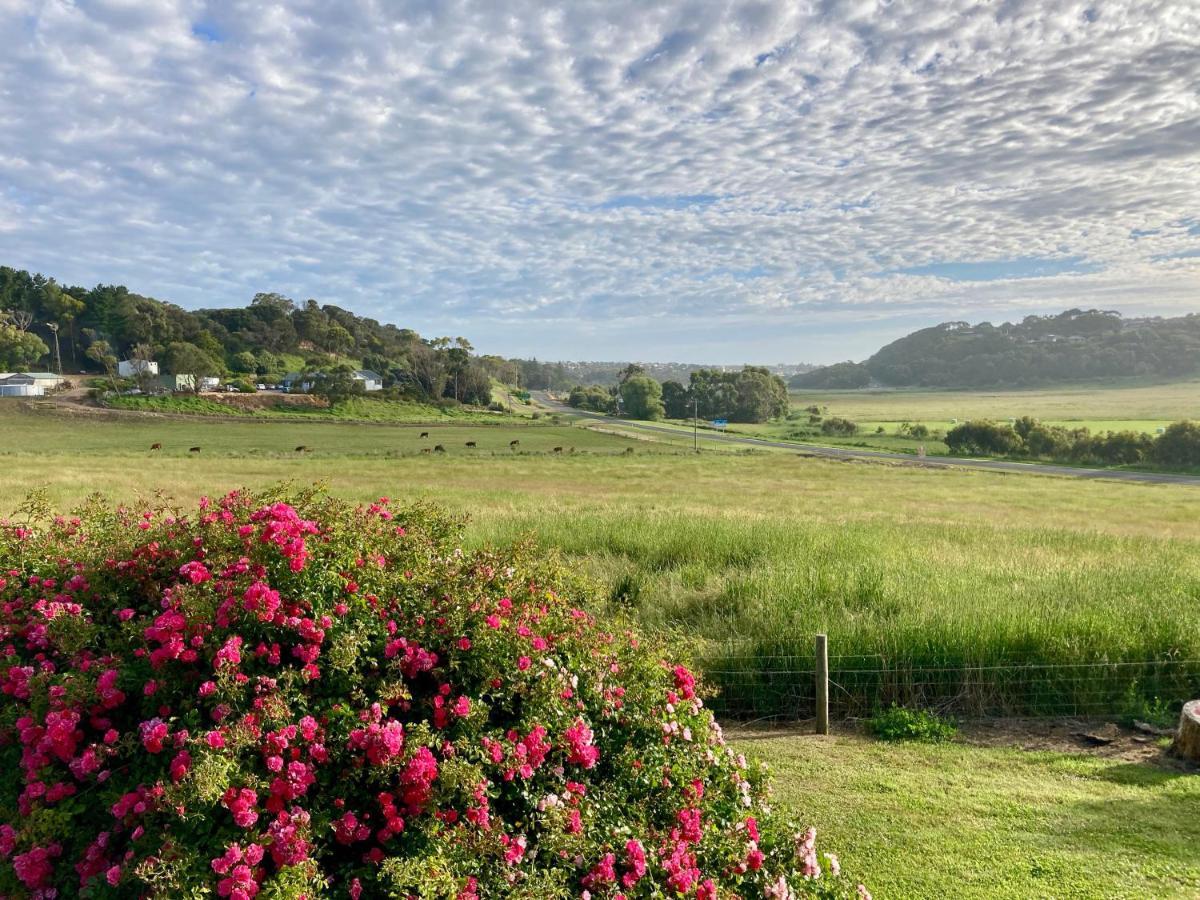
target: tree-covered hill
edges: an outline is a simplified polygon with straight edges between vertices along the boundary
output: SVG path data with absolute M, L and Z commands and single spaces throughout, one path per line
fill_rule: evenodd
M 455 399 L 467 403 L 488 403 L 491 377 L 504 374 L 509 362 L 492 357 L 475 357 L 466 338 L 423 338 L 413 330 L 379 322 L 312 299 L 299 303 L 276 293 L 258 293 L 245 308 L 190 310 L 134 292 L 122 285 L 68 286 L 40 274 L 0 266 L 0 370 L 57 367 L 55 336 L 64 371 L 109 374 L 119 358 L 156 360 L 165 372 L 277 381 L 290 371 L 323 372 L 335 383 L 338 372 L 356 365 L 382 374 L 385 385 L 427 400 Z
M 1005 324 L 949 322 L 917 331 L 883 347 L 863 363 L 841 363 L 798 375 L 789 382 L 795 388 L 848 389 L 873 386 L 904 387 L 987 388 L 1075 383 L 1124 377 L 1179 378 L 1200 374 L 1200 313 L 1174 318 L 1123 318 L 1118 312 L 1072 309 L 1054 316 L 1030 316 L 1018 323 Z

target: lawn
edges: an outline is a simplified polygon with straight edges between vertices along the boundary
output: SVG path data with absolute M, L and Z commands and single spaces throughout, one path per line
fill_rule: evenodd
M 850 872 L 866 881 L 877 900 L 896 898 L 1105 898 L 1200 897 L 1200 776 L 1165 767 L 1086 754 L 951 744 L 886 744 L 852 734 L 823 738 L 774 733 L 747 735 L 732 731 L 733 740 L 771 763 L 779 799 L 818 828 L 818 845 L 840 854 Z

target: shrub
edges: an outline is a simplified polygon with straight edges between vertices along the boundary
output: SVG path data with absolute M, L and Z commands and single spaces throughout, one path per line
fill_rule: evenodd
M 582 586 L 531 548 L 468 554 L 454 548 L 459 526 L 432 508 L 393 509 L 386 499 L 357 509 L 317 494 L 233 493 L 188 515 L 174 508 L 110 509 L 94 502 L 71 517 L 30 516 L 0 528 L 0 760 L 10 774 L 0 791 L 0 897 L 321 897 L 592 897 L 853 896 L 832 860 L 818 860 L 812 829 L 800 836 L 766 806 L 766 775 L 725 743 L 689 671 L 624 629 L 607 629 L 576 605 Z
M 1193 467 L 1200 466 L 1200 423 L 1185 420 L 1173 423 L 1155 440 L 1150 455 L 1154 462 L 1165 465 Z
M 839 417 L 830 417 L 821 423 L 821 430 L 824 435 L 831 435 L 850 436 L 857 433 L 858 428 L 857 424 L 850 420 Z
M 988 421 L 970 421 L 958 425 L 947 432 L 944 440 L 952 453 L 976 455 L 1005 455 L 1015 453 L 1021 450 L 1023 445 L 1021 437 L 1009 424 L 1002 425 Z
M 912 710 L 893 704 L 890 708 L 877 714 L 867 723 L 871 733 L 883 740 L 892 741 L 915 741 L 935 743 L 951 740 L 957 733 L 957 728 L 953 723 L 930 712 L 922 710 Z

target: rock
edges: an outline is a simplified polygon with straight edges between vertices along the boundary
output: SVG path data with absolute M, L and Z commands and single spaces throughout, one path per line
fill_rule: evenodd
M 1182 710 L 1177 734 L 1172 745 L 1172 752 L 1176 755 L 1191 762 L 1200 763 L 1200 700 L 1194 700 L 1185 704 Z
M 1070 735 L 1095 746 L 1103 746 L 1111 744 L 1120 737 L 1120 729 L 1115 723 L 1106 723 L 1105 725 L 1092 731 L 1084 732 L 1074 732 Z

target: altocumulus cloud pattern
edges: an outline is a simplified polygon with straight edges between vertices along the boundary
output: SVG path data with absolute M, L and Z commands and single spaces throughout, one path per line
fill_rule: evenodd
M 1195 0 L 1072 0 L 773 2 L 293 2 L 276 4 L 108 0 L 0 0 L 0 261 L 81 282 L 117 281 L 187 306 L 242 304 L 258 289 L 316 298 L 424 330 L 466 330 L 498 349 L 568 356 L 714 356 L 734 338 L 771 356 L 821 358 L 811 336 L 924 319 L 1089 306 L 1161 313 L 1194 308 L 1200 280 L 1200 8 Z

